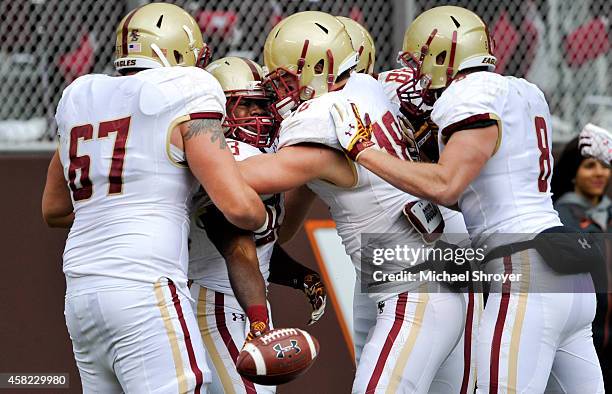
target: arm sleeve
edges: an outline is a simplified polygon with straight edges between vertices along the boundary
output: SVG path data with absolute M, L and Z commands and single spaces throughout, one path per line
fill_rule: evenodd
M 271 258 L 269 267 L 270 273 L 268 278 L 269 282 L 298 289 L 303 291 L 304 285 L 304 276 L 311 274 L 316 274 L 316 272 L 304 266 L 294 259 L 279 245 L 275 244 Z

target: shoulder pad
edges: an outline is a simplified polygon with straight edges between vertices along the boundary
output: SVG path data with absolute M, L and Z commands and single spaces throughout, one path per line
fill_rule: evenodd
M 291 116 L 283 121 L 279 133 L 278 150 L 283 147 L 305 142 L 316 143 L 322 144 L 340 150 L 341 148 L 335 133 L 335 128 L 330 111 L 333 96 L 342 92 L 331 92 L 303 103 L 293 112 Z
M 135 76 L 143 81 L 139 99 L 139 108 L 145 115 L 154 115 L 184 107 L 186 113 L 207 111 L 225 113 L 225 96 L 221 87 L 216 79 L 209 73 L 204 70 L 194 67 L 164 67 L 140 72 Z

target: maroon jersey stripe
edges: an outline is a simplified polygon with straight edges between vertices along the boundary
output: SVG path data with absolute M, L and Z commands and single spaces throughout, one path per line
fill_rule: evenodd
M 497 122 L 488 112 L 483 114 L 478 114 L 470 116 L 464 119 L 447 126 L 441 132 L 446 141 L 453 134 L 458 131 L 471 128 L 470 126 L 475 123 L 489 120 Z
M 217 328 L 228 351 L 235 365 L 239 354 L 238 349 L 227 327 L 226 323 L 224 305 L 224 293 L 215 292 L 215 319 Z M 256 394 L 257 392 L 253 383 L 243 378 L 242 378 L 247 394 Z
M 462 384 L 460 394 L 467 394 L 468 387 L 471 369 L 471 352 L 472 332 L 473 326 L 474 304 L 474 293 L 470 288 L 468 295 L 468 304 L 466 318 L 466 324 L 464 334 L 464 368 Z
M 502 286 L 502 292 L 499 310 L 496 323 L 491 347 L 490 366 L 490 378 L 489 393 L 494 394 L 498 392 L 499 364 L 500 358 L 501 342 L 503 334 L 503 329 L 507 314 L 510 297 L 510 289 L 511 283 L 507 280 Z M 503 258 L 504 270 L 505 274 L 512 274 L 512 267 L 511 256 L 506 256 Z
M 199 393 L 203 382 L 203 375 L 197 364 L 190 335 L 184 316 L 177 292 L 176 287 L 172 281 L 169 281 L 169 287 L 171 292 L 173 304 L 174 304 L 183 334 L 191 368 L 196 378 L 196 385 L 194 393 Z
M 199 112 L 197 113 L 193 113 L 189 114 L 190 120 L 199 119 L 222 119 L 223 115 L 223 114 L 216 112 Z
M 399 295 L 397 303 L 396 302 L 395 318 L 394 322 L 381 351 L 372 375 L 366 389 L 366 393 L 374 393 L 379 381 L 387 359 L 395 340 L 396 339 L 403 324 L 406 309 L 407 299 L 407 292 Z

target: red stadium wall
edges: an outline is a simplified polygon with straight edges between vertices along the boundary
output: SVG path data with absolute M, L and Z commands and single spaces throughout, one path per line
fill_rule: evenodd
M 41 219 L 40 204 L 50 154 L 0 156 L 0 182 L 3 186 L 0 201 L 2 208 L 0 234 L 2 257 L 2 283 L 0 287 L 0 373 L 18 373 L 53 372 L 70 374 L 70 389 L 61 392 L 80 392 L 81 388 L 63 315 L 65 285 L 62 269 L 61 257 L 67 231 L 47 228 Z M 319 359 L 306 375 L 278 389 L 279 394 L 322 393 L 345 393 L 350 391 L 354 369 L 353 363 L 344 341 L 332 303 L 328 302 L 327 312 L 322 321 L 307 329 L 319 340 L 321 347 Z M 302 294 L 296 290 L 272 285 L 270 291 L 270 299 L 275 326 L 293 326 L 305 328 L 310 308 Z M 287 250 L 305 265 L 316 268 L 316 263 L 305 233 L 301 231 L 287 246 Z M 327 208 L 318 202 L 308 217 L 319 219 L 329 218 Z

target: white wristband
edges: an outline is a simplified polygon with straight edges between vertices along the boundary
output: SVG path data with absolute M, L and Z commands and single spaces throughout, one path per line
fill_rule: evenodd
M 255 234 L 258 234 L 263 233 L 268 230 L 268 226 L 270 218 L 269 215 L 267 208 L 266 211 L 266 218 L 262 226 L 254 231 Z

